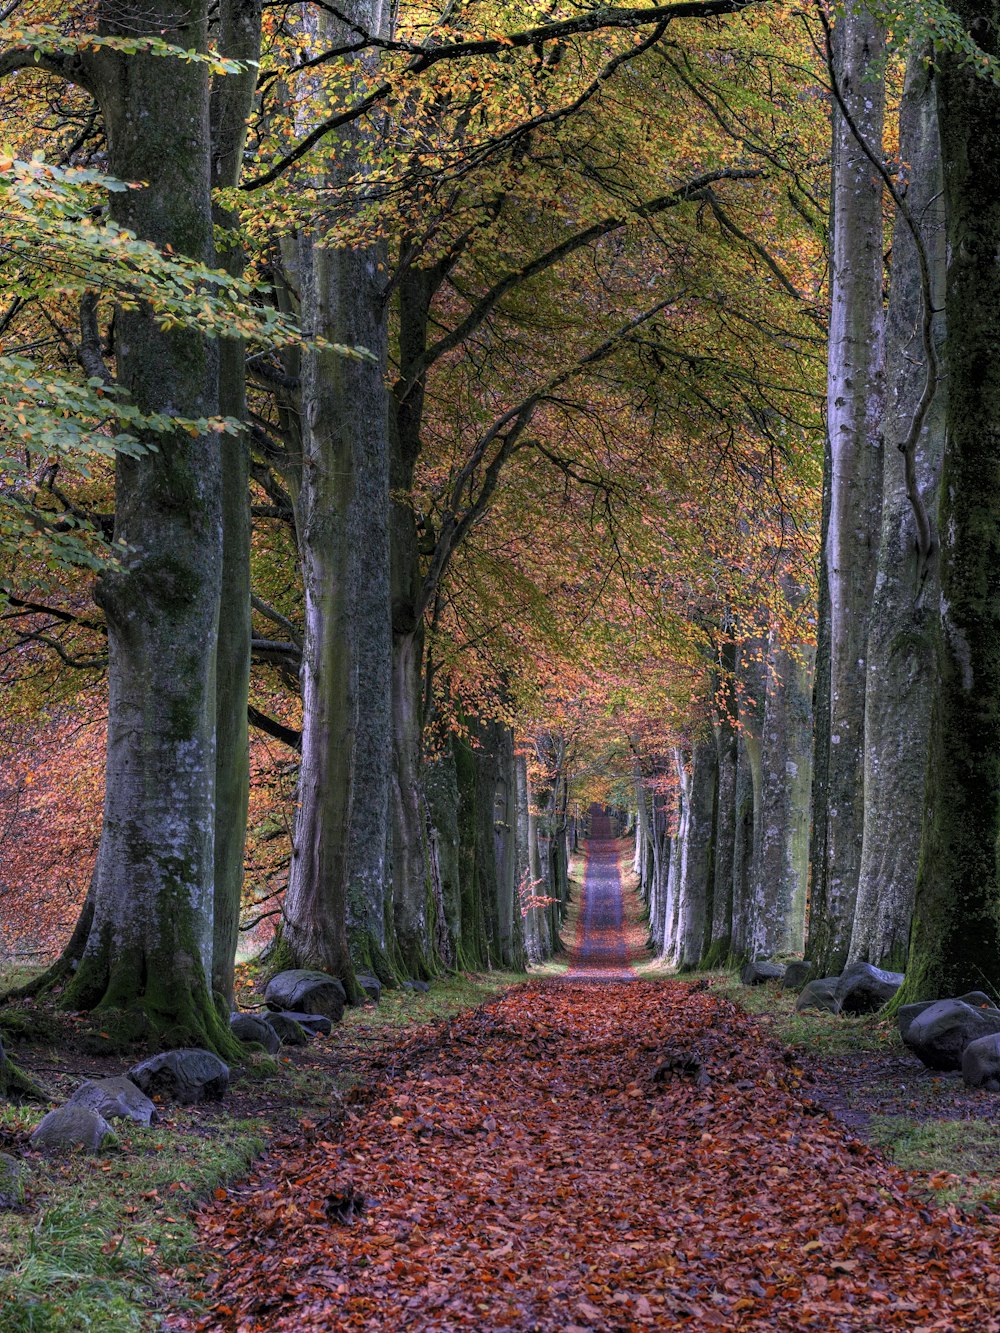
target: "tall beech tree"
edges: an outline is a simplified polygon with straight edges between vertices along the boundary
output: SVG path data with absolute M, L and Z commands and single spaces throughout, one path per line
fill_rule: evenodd
M 935 639 L 940 593 L 936 527 L 927 520 L 936 517 L 941 460 L 945 444 L 947 383 L 941 362 L 944 354 L 946 238 L 940 143 L 937 124 L 938 77 L 921 46 L 910 55 L 900 109 L 900 175 L 896 189 L 904 190 L 907 219 L 896 212 L 886 333 L 887 392 L 880 548 L 869 635 L 865 712 L 864 839 L 850 957 L 902 970 L 906 962 L 924 819 Z M 918 255 L 910 224 L 916 226 L 925 261 Z
M 833 27 L 831 69 L 839 95 L 833 99 L 828 406 L 828 505 L 823 524 L 820 650 L 816 720 L 809 955 L 823 974 L 841 969 L 848 956 L 860 868 L 864 826 L 863 759 L 867 637 L 875 575 L 882 469 L 883 323 L 883 212 L 881 180 L 858 136 L 881 158 L 884 115 L 884 29 L 870 10 L 846 10 Z
M 922 998 L 959 993 L 972 986 L 998 988 L 1000 981 L 1000 591 L 996 576 L 1000 555 L 1000 369 L 995 352 L 1000 329 L 1000 274 L 996 261 L 1000 239 L 1000 160 L 994 150 L 1000 105 L 995 63 L 982 77 L 964 53 L 940 52 L 937 105 L 943 167 L 947 246 L 945 306 L 947 383 L 946 438 L 940 492 L 941 591 L 935 649 L 925 823 L 905 993 Z M 1000 54 L 1000 7 L 958 1 L 953 9 L 978 54 L 995 62 Z
M 222 569 L 221 454 L 219 436 L 176 433 L 141 460 L 120 459 L 117 467 L 115 533 L 124 550 L 119 568 L 102 576 L 96 595 L 107 619 L 109 643 L 109 731 L 104 824 L 94 877 L 94 914 L 89 939 L 65 1000 L 85 1009 L 99 1005 L 139 1010 L 153 1029 L 171 1040 L 227 1049 L 232 1041 L 210 995 L 213 943 L 216 653 Z M 140 236 L 209 263 L 214 257 L 211 193 L 210 72 L 205 62 L 100 50 L 85 57 L 86 77 L 104 116 L 112 174 L 146 186 L 112 199 L 113 216 Z M 198 418 L 219 414 L 218 347 L 210 338 L 190 329 L 164 329 L 147 309 L 120 310 L 116 337 L 118 377 L 134 401 L 147 408 Z M 148 34 L 194 52 L 207 51 L 206 1 L 132 3 L 116 0 L 98 6 L 98 33 L 131 38 Z
M 373 969 L 387 982 L 393 975 L 385 924 L 389 853 L 390 768 L 389 415 L 386 388 L 387 323 L 383 244 L 349 246 L 324 239 L 322 215 L 284 246 L 289 289 L 295 294 L 302 326 L 323 343 L 345 343 L 365 348 L 365 355 L 347 358 L 321 344 L 299 356 L 294 434 L 283 466 L 293 502 L 303 581 L 305 631 L 302 654 L 303 733 L 291 868 L 282 929 L 283 950 L 294 964 L 319 967 L 341 978 L 350 996 L 357 995 L 353 966 Z M 345 127 L 337 157 L 318 161 L 310 185 L 334 192 L 363 170 L 364 128 L 357 122 Z M 382 6 L 361 3 L 342 20 L 323 14 L 303 25 L 303 49 L 349 38 L 351 20 L 379 32 L 388 17 Z M 329 82 L 314 78 L 313 98 L 322 108 L 333 96 L 349 94 L 357 79 L 349 63 Z

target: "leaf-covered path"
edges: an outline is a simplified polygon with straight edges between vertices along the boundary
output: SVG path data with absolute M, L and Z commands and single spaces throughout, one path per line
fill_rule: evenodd
M 221 1274 L 200 1321 L 176 1320 L 175 1328 L 295 1333 L 299 1330 L 635 1330 L 639 1329 L 1000 1330 L 1000 1274 L 995 1229 L 948 1210 L 929 1211 L 908 1193 L 906 1178 L 808 1099 L 797 1072 L 747 1015 L 706 989 L 692 984 L 569 980 L 520 986 L 489 1005 L 397 1044 L 382 1060 L 381 1077 L 352 1103 L 339 1129 L 310 1125 L 266 1157 L 255 1176 L 204 1215 L 203 1235 Z M 595 949 L 602 974 L 622 963 Z M 593 848 L 591 872 L 607 866 Z
M 634 975 L 630 966 L 624 927 L 625 919 L 622 887 L 618 863 L 619 845 L 612 837 L 611 821 L 595 809 L 591 816 L 591 838 L 587 841 L 582 903 L 577 933 L 571 952 L 571 967 L 566 980 L 621 981 L 632 979 Z

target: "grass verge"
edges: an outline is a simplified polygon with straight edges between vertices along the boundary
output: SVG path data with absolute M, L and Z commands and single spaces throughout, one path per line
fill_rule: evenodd
M 25 1182 L 26 1201 L 18 1210 L 0 1213 L 0 1327 L 7 1333 L 76 1333 L 83 1330 L 118 1333 L 155 1327 L 162 1300 L 158 1271 L 181 1273 L 196 1257 L 197 1241 L 192 1212 L 197 1204 L 246 1169 L 265 1144 L 265 1127 L 262 1122 L 216 1119 L 209 1134 L 187 1133 L 180 1111 L 174 1120 L 149 1127 L 117 1125 L 121 1147 L 105 1156 L 31 1157 Z M 4 1139 L 10 1140 L 31 1129 L 43 1113 L 5 1107 L 0 1115 Z

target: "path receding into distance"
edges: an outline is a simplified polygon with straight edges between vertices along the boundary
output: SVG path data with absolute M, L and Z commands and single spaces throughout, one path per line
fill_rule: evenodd
M 571 965 L 565 980 L 578 981 L 625 981 L 635 978 L 629 963 L 624 930 L 625 920 L 622 885 L 619 870 L 620 843 L 612 837 L 611 819 L 595 810 L 591 815 L 591 837 L 586 841 L 585 876 L 582 888 L 583 899 L 576 938 L 571 949 Z
M 879 1333 L 887 1329 L 932 1333 L 1000 1333 L 1000 1235 L 996 1225 L 911 1197 L 907 1178 L 812 1099 L 802 1074 L 751 1017 L 707 988 L 678 980 L 618 983 L 609 976 L 630 976 L 621 936 L 621 892 L 606 829 L 598 828 L 590 852 L 574 972 L 560 981 L 529 982 L 478 1009 L 388 1043 L 375 1080 L 355 1093 L 340 1123 L 305 1122 L 273 1147 L 251 1175 L 203 1213 L 199 1230 L 217 1278 L 195 1296 L 202 1313 L 172 1315 L 168 1328 L 216 1333 L 422 1333 L 428 1330 L 514 1330 L 525 1333 L 633 1333 L 637 1330 L 752 1330 L 756 1333 Z

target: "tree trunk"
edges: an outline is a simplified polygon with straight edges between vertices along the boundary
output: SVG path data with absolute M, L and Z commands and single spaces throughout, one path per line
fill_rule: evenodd
M 809 954 L 823 973 L 839 971 L 847 960 L 862 852 L 864 708 L 868 621 L 874 580 L 882 465 L 880 426 L 883 394 L 882 183 L 835 101 L 833 112 L 831 287 L 828 388 L 828 427 L 831 470 L 824 551 L 829 653 L 829 730 L 822 742 L 825 804 L 816 814 L 822 862 L 814 861 Z M 857 129 L 877 158 L 881 160 L 884 111 L 884 30 L 866 9 L 839 16 L 833 32 L 833 65 L 840 94 Z
M 937 558 L 928 561 L 918 547 L 917 528 L 906 482 L 904 457 L 897 445 L 906 440 L 927 381 L 928 370 L 923 338 L 924 296 L 914 240 L 902 217 L 896 220 L 887 333 L 887 382 L 891 389 L 887 410 L 880 551 L 869 635 L 865 725 L 864 840 L 850 958 L 902 970 L 906 960 L 924 813 L 934 645 L 940 590 Z M 921 50 L 910 57 L 900 114 L 900 155 L 905 164 L 906 205 L 919 227 L 932 278 L 933 338 L 943 352 L 945 239 L 936 79 Z M 914 475 L 928 512 L 936 512 L 945 429 L 946 385 L 940 383 L 914 450 Z
M 717 772 L 717 755 L 714 736 L 710 732 L 695 741 L 692 751 L 687 817 L 680 878 L 678 926 L 675 954 L 678 966 L 683 970 L 695 967 L 702 957 L 705 949 L 705 929 L 712 875 L 712 837 L 714 825 Z
M 748 951 L 751 957 L 771 957 L 803 950 L 808 869 L 812 742 L 812 653 L 799 645 L 783 647 L 777 627 L 770 634 L 761 749 L 761 846 L 752 866 Z M 789 608 L 801 606 L 805 592 L 783 571 L 780 582 Z
M 409 499 L 422 442 L 423 382 L 409 383 L 410 370 L 426 350 L 429 313 L 435 279 L 423 269 L 408 270 L 399 284 L 399 349 L 400 377 L 394 397 L 391 425 L 391 491 L 393 498 L 390 510 L 393 764 L 391 793 L 393 902 L 397 947 L 408 974 L 418 979 L 431 973 L 427 924 L 427 874 L 425 836 L 422 820 L 423 647 L 422 583 L 416 516 Z
M 680 747 L 674 747 L 670 753 L 675 774 L 677 797 L 677 822 L 676 831 L 670 841 L 669 868 L 666 875 L 663 911 L 663 924 L 658 953 L 672 966 L 676 966 L 680 956 L 680 944 L 678 931 L 679 911 L 684 854 L 686 843 L 690 808 L 689 803 L 690 777 L 684 752 Z
M 972 987 L 1000 991 L 1000 586 L 1000 361 L 1000 264 L 1000 158 L 996 151 L 1000 91 L 991 79 L 978 77 L 959 56 L 941 55 L 938 107 L 943 161 L 948 250 L 946 301 L 948 397 L 946 443 L 940 490 L 941 592 L 936 646 L 925 824 L 905 996 L 922 998 L 957 994 Z M 994 60 L 1000 53 L 1000 5 L 994 0 L 984 6 L 959 0 L 953 8 L 963 26 Z
M 298 801 L 289 884 L 285 899 L 283 941 L 294 964 L 318 967 L 341 978 L 351 998 L 359 998 L 352 961 L 391 980 L 383 911 L 389 809 L 390 687 L 388 509 L 388 404 L 385 389 L 387 330 L 382 294 L 382 246 L 331 249 L 309 234 L 297 240 L 296 273 L 303 327 L 327 340 L 366 347 L 373 360 L 347 358 L 325 349 L 310 349 L 302 359 L 301 408 L 301 459 L 292 488 L 304 587 L 305 625 L 302 665 L 303 724 Z M 352 127 L 341 139 L 337 166 L 327 169 L 333 185 L 340 185 L 361 163 L 364 131 Z M 322 17 L 319 37 L 331 45 L 346 37 L 347 28 L 337 19 Z M 361 2 L 351 16 L 378 31 L 380 9 Z
M 736 826 L 733 865 L 731 959 L 738 962 L 749 956 L 752 948 L 752 919 L 751 898 L 755 864 L 760 854 L 763 837 L 763 790 L 761 760 L 766 689 L 765 646 L 760 638 L 751 638 L 740 645 L 737 653 L 736 684 L 739 730 L 735 792 Z
M 717 711 L 712 722 L 717 754 L 716 763 L 718 772 L 713 873 L 712 915 L 709 947 L 705 960 L 706 965 L 712 966 L 721 962 L 729 955 L 732 933 L 733 901 L 733 881 L 737 826 L 736 798 L 737 732 L 729 716 Z
M 546 898 L 548 894 L 540 849 L 540 841 L 536 794 L 529 780 L 528 785 L 528 864 L 530 881 L 533 894 Z M 531 920 L 539 954 L 537 961 L 550 957 L 555 950 L 548 903 L 533 908 L 529 914 Z
M 216 645 L 222 566 L 221 462 L 218 435 L 196 438 L 181 432 L 156 437 L 156 452 L 117 461 L 115 536 L 122 552 L 119 568 L 103 576 L 95 593 L 107 617 L 109 645 L 109 716 L 104 817 L 94 879 L 94 917 L 86 949 L 64 1001 L 75 1008 L 110 1007 L 137 1010 L 145 1027 L 169 1043 L 232 1050 L 232 1040 L 210 997 L 213 942 Z M 104 113 L 111 173 L 147 185 L 111 197 L 113 216 L 140 236 L 210 264 L 214 258 L 210 190 L 209 80 L 206 65 L 142 55 L 122 57 L 105 53 L 94 58 L 95 88 Z M 116 343 L 119 380 L 141 409 L 198 418 L 218 413 L 218 348 L 190 328 L 163 330 L 147 309 L 119 310 Z M 190 49 L 207 49 L 206 0 L 143 0 L 142 5 L 118 1 L 101 7 L 103 32 L 133 36 L 149 33 Z
M 217 660 L 216 723 L 217 732 L 214 873 L 214 927 L 212 988 L 227 1008 L 232 1003 L 244 870 L 244 856 L 249 794 L 249 746 L 247 712 L 249 693 L 251 644 L 249 450 L 245 435 L 223 441 L 221 467 L 223 540 L 221 592 Z M 261 30 L 261 0 L 220 0 L 217 43 L 221 55 L 248 63 L 242 73 L 218 77 L 211 94 L 212 190 L 234 188 L 239 184 L 247 124 L 255 94 Z M 219 412 L 242 421 L 246 419 L 245 347 L 240 338 L 220 341 Z M 220 247 L 219 257 L 230 274 L 241 275 L 244 267 L 243 247 L 233 234 Z M 238 225 L 238 217 L 217 205 L 212 213 L 215 226 L 233 232 Z

